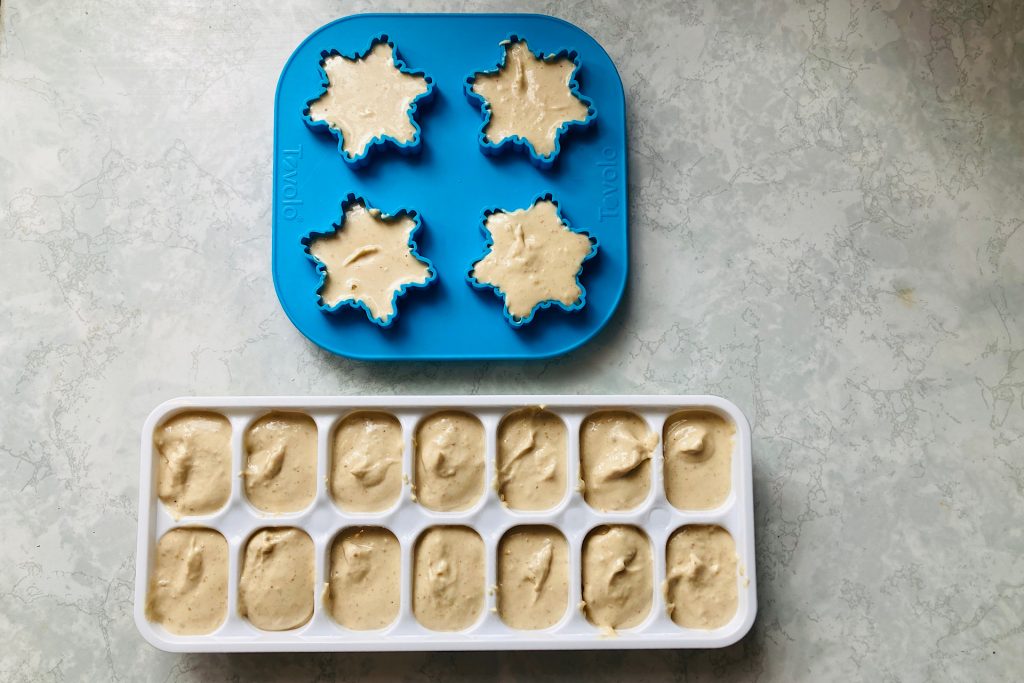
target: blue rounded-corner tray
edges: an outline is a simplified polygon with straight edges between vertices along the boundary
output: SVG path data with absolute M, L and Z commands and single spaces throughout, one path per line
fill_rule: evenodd
M 478 360 L 546 358 L 563 354 L 590 340 L 608 322 L 621 300 L 628 274 L 627 160 L 624 93 L 617 69 L 600 44 L 576 26 L 554 17 L 526 14 L 364 14 L 341 18 L 316 30 L 302 42 L 287 61 L 279 79 L 275 105 L 272 270 L 276 293 L 289 319 L 309 340 L 334 353 L 363 360 Z M 576 312 L 554 307 L 539 310 L 531 323 L 517 328 L 507 322 L 499 298 L 468 285 L 463 275 L 485 248 L 478 221 L 485 208 L 519 207 L 550 192 L 572 226 L 593 235 L 601 245 L 595 257 L 585 262 L 580 279 L 587 291 L 586 304 Z M 322 90 L 321 52 L 333 50 L 352 55 L 381 33 L 390 37 L 408 68 L 429 73 L 434 81 L 434 100 L 415 114 L 422 132 L 420 152 L 409 156 L 384 146 L 361 169 L 348 166 L 338 152 L 337 138 L 309 128 L 302 117 L 306 102 Z M 432 261 L 437 278 L 429 287 L 407 291 L 400 301 L 401 315 L 388 329 L 371 324 L 360 311 L 347 307 L 329 313 L 317 306 L 320 275 L 305 254 L 302 239 L 327 229 L 341 217 L 341 202 L 352 192 L 387 213 L 402 208 L 417 211 L 423 223 L 416 236 L 420 254 Z M 580 92 L 593 102 L 598 117 L 584 128 L 571 130 L 562 137 L 558 157 L 549 169 L 538 169 L 525 154 L 484 155 L 477 140 L 483 115 L 463 94 L 466 74 L 493 68 L 503 53 L 501 44 L 511 33 L 525 39 L 533 52 L 575 51 L 581 64 L 576 76 Z

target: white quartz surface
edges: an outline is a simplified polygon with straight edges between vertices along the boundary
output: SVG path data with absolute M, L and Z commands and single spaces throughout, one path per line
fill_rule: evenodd
M 133 0 L 3 0 L 0 9 L 0 519 L 3 525 L 0 570 L 0 679 L 5 681 L 110 680 L 590 680 L 1011 680 L 1024 675 L 1024 61 L 1024 3 L 1013 0 L 727 0 L 511 3 L 518 9 L 561 15 L 596 36 L 617 63 L 627 91 L 631 150 L 632 280 L 620 313 L 605 333 L 569 358 L 534 364 L 363 364 L 331 356 L 307 343 L 282 314 L 269 275 L 272 103 L 277 74 L 303 36 L 337 16 L 368 10 L 501 10 L 507 3 Z M 131 622 L 139 429 L 149 409 L 168 397 L 186 394 L 322 394 L 394 392 L 718 393 L 737 402 L 753 421 L 760 617 L 748 638 L 727 650 L 699 652 L 233 656 L 164 654 L 142 641 Z

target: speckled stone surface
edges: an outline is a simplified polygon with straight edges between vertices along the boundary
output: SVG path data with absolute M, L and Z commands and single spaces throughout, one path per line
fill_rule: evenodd
M 0 46 L 0 516 L 4 546 L 0 566 L 1 680 L 558 680 L 1010 680 L 1024 676 L 1024 166 L 1024 3 L 934 0 L 513 3 L 519 8 L 562 16 L 593 34 L 613 56 L 625 83 L 629 106 L 633 276 L 622 310 L 606 333 L 571 357 L 539 364 L 367 365 L 333 357 L 308 344 L 283 316 L 269 277 L 272 103 L 277 74 L 304 35 L 337 16 L 360 11 L 411 8 L 412 2 L 340 3 L 3 0 Z M 235 656 L 180 656 L 158 652 L 139 638 L 131 619 L 139 428 L 150 408 L 172 395 L 390 392 L 711 392 L 732 398 L 753 423 L 760 616 L 750 636 L 730 649 L 705 652 Z M 421 3 L 418 10 L 501 10 L 506 4 Z

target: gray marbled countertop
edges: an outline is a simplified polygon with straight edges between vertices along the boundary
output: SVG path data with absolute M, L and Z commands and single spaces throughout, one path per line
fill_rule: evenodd
M 4 544 L 0 576 L 0 680 L 276 680 L 394 678 L 419 681 L 584 678 L 588 680 L 968 680 L 1020 678 L 1024 673 L 1024 98 L 1024 4 L 1013 0 L 746 1 L 514 3 L 573 21 L 601 41 L 621 69 L 629 104 L 633 271 L 627 299 L 610 329 L 571 357 L 538 364 L 368 365 L 330 356 L 304 341 L 276 302 L 269 273 L 272 101 L 277 74 L 303 36 L 335 17 L 369 9 L 408 9 L 414 3 L 242 2 L 101 1 L 4 0 L 0 9 L 0 393 L 0 507 Z M 152 406 L 176 394 L 384 393 L 396 387 L 405 392 L 717 393 L 737 401 L 753 422 L 760 615 L 751 635 L 730 649 L 705 652 L 235 656 L 179 656 L 158 652 L 140 639 L 131 620 L 139 427 Z M 464 3 L 415 3 L 416 9 L 474 10 Z

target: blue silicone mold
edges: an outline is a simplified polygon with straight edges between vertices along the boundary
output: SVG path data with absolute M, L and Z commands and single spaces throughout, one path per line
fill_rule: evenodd
M 412 70 L 400 57 L 398 47 L 384 33 L 373 38 L 364 52 L 355 52 L 350 55 L 334 49 L 322 51 L 319 66 L 322 79 L 319 93 L 306 101 L 302 114 L 307 126 L 319 132 L 330 133 L 337 141 L 337 152 L 345 162 L 356 168 L 364 166 L 368 162 L 371 151 L 376 147 L 388 145 L 405 154 L 418 152 L 421 144 L 421 129 L 416 117 L 417 110 L 433 98 L 434 90 L 434 80 L 424 72 Z M 397 69 L 403 73 L 423 77 L 428 89 L 412 101 L 407 113 L 415 131 L 412 141 L 402 142 L 389 135 L 375 137 L 361 154 L 351 157 L 343 150 L 344 140 L 342 133 L 324 121 L 314 121 L 309 116 L 309 109 L 312 104 L 327 92 L 330 82 L 323 63 L 333 55 L 352 60 L 364 58 L 378 44 L 388 44 L 392 50 L 392 60 Z
M 470 102 L 479 107 L 484 117 L 478 133 L 478 140 L 481 150 L 486 154 L 496 154 L 506 149 L 515 148 L 525 149 L 534 165 L 545 170 L 551 168 L 557 158 L 561 148 L 561 138 L 571 127 L 586 127 L 597 117 L 597 111 L 592 101 L 581 94 L 576 76 L 581 66 L 578 54 L 573 50 L 562 49 L 555 53 L 547 54 L 531 50 L 536 57 L 546 62 L 568 59 L 573 62 L 574 68 L 569 82 L 570 92 L 589 108 L 585 120 L 565 122 L 556 133 L 553 151 L 547 155 L 539 155 L 531 142 L 520 136 L 507 137 L 497 141 L 490 140 L 485 132 L 491 117 L 491 107 L 486 99 L 472 90 L 473 84 L 478 76 L 495 74 L 505 67 L 506 55 L 505 46 L 518 42 L 524 42 L 528 45 L 529 41 L 525 38 L 513 34 L 500 44 L 501 56 L 497 64 L 493 69 L 475 72 L 466 78 L 464 86 L 465 93 Z
M 384 319 L 375 318 L 367 305 L 361 301 L 353 300 L 344 300 L 332 306 L 325 303 L 321 295 L 328 275 L 326 266 L 310 253 L 311 243 L 319 237 L 327 236 L 344 229 L 344 223 L 347 210 L 354 204 L 362 204 L 368 211 L 376 208 L 363 198 L 351 193 L 341 202 L 341 216 L 328 230 L 312 232 L 300 240 L 306 255 L 315 265 L 321 279 L 315 290 L 314 300 L 321 309 L 330 313 L 336 312 L 344 306 L 363 310 L 370 321 L 384 329 L 392 325 L 399 316 L 398 299 L 410 289 L 427 287 L 438 278 L 431 261 L 418 253 L 418 246 L 414 238 L 415 234 L 422 226 L 422 220 L 415 210 L 401 209 L 394 212 L 382 212 L 385 219 L 407 217 L 411 218 L 415 224 L 409 235 L 408 245 L 412 256 L 428 266 L 428 279 L 421 283 L 411 283 L 403 285 L 392 297 L 392 314 Z
M 579 311 L 586 303 L 586 288 L 580 280 L 584 264 L 596 255 L 598 248 L 597 239 L 584 230 L 574 229 L 569 221 L 564 216 L 559 202 L 549 193 L 537 197 L 525 207 L 511 208 L 497 208 L 484 210 L 479 226 L 486 239 L 485 250 L 474 262 L 466 274 L 467 281 L 474 287 L 484 290 L 490 290 L 500 297 L 505 304 L 503 313 L 507 321 L 512 325 L 518 327 L 530 323 L 538 310 L 556 306 L 567 312 Z M 494 213 L 503 212 L 510 212 L 524 208 L 532 207 L 541 201 L 550 201 L 555 207 L 558 217 L 567 228 L 573 232 L 587 236 L 591 243 L 591 249 L 584 258 L 576 275 L 576 283 L 580 290 L 580 297 L 571 304 L 567 305 L 557 300 L 546 300 L 535 305 L 528 315 L 522 318 L 517 318 L 508 310 L 506 294 L 494 285 L 478 281 L 474 275 L 476 265 L 488 255 L 493 244 L 493 237 L 486 226 L 487 218 Z
M 275 108 L 272 270 L 276 292 L 287 316 L 306 337 L 327 350 L 350 357 L 371 360 L 437 360 L 545 358 L 563 354 L 591 339 L 610 320 L 624 292 L 628 271 L 626 128 L 622 83 L 610 58 L 594 39 L 568 22 L 546 16 L 522 14 L 368 14 L 342 18 L 313 32 L 295 51 L 280 73 Z M 561 210 L 600 243 L 600 256 L 587 261 L 581 280 L 586 289 L 586 306 L 570 313 L 557 306 L 537 310 L 528 326 L 510 326 L 499 300 L 468 285 L 465 275 L 485 247 L 480 228 L 482 211 L 492 207 L 521 207 L 548 193 L 559 199 Z M 323 88 L 320 61 L 324 52 L 355 53 L 383 34 L 394 43 L 405 62 L 432 75 L 434 98 L 428 110 L 416 116 L 421 129 L 419 155 L 370 153 L 368 163 L 357 168 L 340 159 L 335 138 L 310 128 L 303 119 L 305 104 Z M 399 303 L 402 313 L 386 328 L 368 322 L 363 311 L 348 306 L 325 312 L 316 302 L 322 276 L 304 253 L 302 237 L 329 230 L 338 220 L 338 204 L 351 193 L 380 208 L 414 207 L 428 229 L 415 233 L 419 253 L 431 260 L 436 278 L 428 287 L 409 293 Z M 547 54 L 574 50 L 580 66 L 574 78 L 600 115 L 587 126 L 574 129 L 562 144 L 557 163 L 546 171 L 536 168 L 527 154 L 482 155 L 478 137 L 481 127 L 481 109 L 467 104 L 464 91 L 466 75 L 494 67 L 503 41 L 513 34 L 526 40 L 531 50 Z

